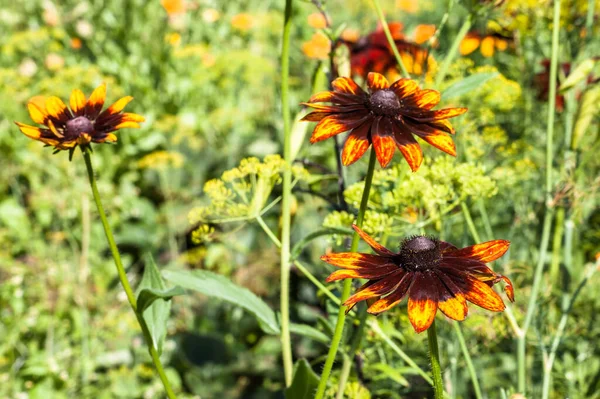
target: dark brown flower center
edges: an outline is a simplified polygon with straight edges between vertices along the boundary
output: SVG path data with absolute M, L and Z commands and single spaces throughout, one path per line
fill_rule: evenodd
M 370 97 L 368 101 L 368 107 L 374 114 L 384 116 L 395 116 L 399 113 L 401 106 L 400 102 L 397 96 L 393 91 L 386 89 L 382 89 L 374 92 Z
M 66 138 L 70 140 L 75 139 L 83 133 L 87 133 L 92 135 L 94 131 L 94 126 L 92 122 L 88 118 L 84 116 L 80 116 L 70 120 L 66 124 L 66 130 L 65 134 Z
M 437 267 L 441 258 L 441 252 L 438 240 L 423 236 L 415 236 L 405 240 L 401 245 L 400 252 L 398 258 L 400 265 L 409 271 L 423 271 L 435 268 Z

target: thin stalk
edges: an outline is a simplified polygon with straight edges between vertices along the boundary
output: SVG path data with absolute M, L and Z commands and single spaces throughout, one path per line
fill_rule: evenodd
M 478 399 L 482 399 L 482 394 L 475 369 L 467 347 L 465 341 L 461 328 L 458 322 L 453 322 L 452 324 L 454 328 L 457 337 L 462 351 L 473 386 L 475 393 L 475 397 Z
M 539 252 L 539 259 L 535 269 L 533 285 L 522 330 L 523 334 L 519 337 L 518 346 L 518 388 L 519 392 L 525 394 L 526 390 L 526 334 L 531 323 L 537 306 L 537 301 L 545 262 L 545 258 L 548 247 L 553 216 L 552 189 L 553 142 L 556 92 L 556 88 L 558 57 L 560 22 L 560 0 L 555 0 L 554 4 L 551 59 L 549 83 L 549 101 L 547 121 L 546 148 L 546 183 L 545 187 L 546 207 L 542 235 Z
M 352 362 L 354 357 L 358 351 L 366 322 L 367 314 L 365 306 L 361 306 L 358 310 L 359 317 L 358 318 L 358 326 L 354 333 L 351 340 L 350 349 L 347 356 L 344 356 L 344 359 L 339 379 L 338 388 L 336 399 L 343 399 L 345 388 L 351 369 Z
M 280 285 L 281 339 L 285 382 L 286 386 L 290 386 L 292 381 L 293 365 L 290 329 L 289 308 L 290 249 L 292 172 L 291 169 L 293 160 L 291 158 L 291 114 L 289 104 L 289 58 L 292 15 L 292 0 L 286 0 L 285 6 L 281 60 L 281 92 L 284 135 L 283 154 L 286 165 L 283 175 L 281 215 L 281 243 L 280 260 L 281 268 Z
M 542 399 L 548 399 L 550 391 L 551 374 L 554 362 L 556 358 L 556 353 L 563 336 L 567 323 L 567 321 L 573 307 L 574 303 L 582 289 L 600 266 L 600 259 L 595 265 L 591 265 L 575 291 L 562 315 L 562 316 L 552 342 L 549 355 L 544 363 L 544 373 L 543 382 Z
M 450 65 L 455 58 L 459 48 L 461 42 L 464 38 L 470 29 L 473 22 L 473 17 L 470 13 L 465 20 L 453 42 L 448 53 L 446 55 L 436 78 L 435 83 L 435 87 L 439 87 L 441 83 L 444 79 L 446 75 Z
M 97 187 L 96 180 L 91 159 L 91 149 L 88 147 L 83 150 L 83 154 L 87 170 L 89 180 L 93 195 L 104 229 L 106 236 L 118 273 L 119 279 L 127 297 L 129 303 L 135 315 L 140 326 L 153 362 L 165 389 L 165 391 L 169 399 L 176 399 L 175 394 L 171 387 L 166 375 L 158 353 L 154 346 L 150 332 L 142 316 L 137 310 L 137 302 L 133 291 L 128 281 L 126 273 L 122 263 L 118 249 L 104 210 Z
M 493 232 L 491 224 L 483 199 L 482 200 L 481 198 L 476 201 L 476 205 L 479 212 L 482 220 L 483 222 L 485 232 L 488 240 L 492 240 L 494 235 L 493 236 Z
M 345 306 L 341 305 L 338 312 L 338 317 L 331 344 L 319 383 L 315 399 L 322 399 L 324 395 L 327 384 L 337 352 L 338 347 L 342 339 L 346 315 L 345 312 Z M 375 150 L 372 146 L 367 173 L 365 180 L 365 184 L 357 217 L 356 225 L 360 227 L 362 226 L 368 202 L 369 196 L 376 160 Z M 341 299 L 342 305 L 349 296 L 352 286 L 352 279 L 347 279 L 344 281 Z M 359 235 L 355 232 L 353 236 L 350 252 L 357 252 L 359 240 Z
M 551 265 L 550 268 L 550 283 L 552 284 L 559 283 L 560 261 L 561 257 L 560 253 L 561 251 L 564 226 L 565 212 L 565 208 L 561 206 L 556 211 L 555 227 L 553 237 Z
M 443 381 L 441 373 L 441 369 L 439 352 L 436 329 L 436 325 L 435 320 L 427 330 L 429 348 L 431 360 L 431 367 L 433 379 L 434 393 L 435 399 L 444 399 Z
M 405 66 L 399 53 L 395 42 L 392 36 L 384 14 L 379 4 L 378 0 L 371 0 L 372 3 L 375 9 L 383 30 L 393 53 L 403 76 L 409 79 L 410 75 Z
M 465 202 L 461 201 L 460 205 L 461 205 L 462 212 L 470 232 L 472 236 L 477 243 L 481 242 L 481 240 L 478 232 L 473 221 L 468 207 Z
M 594 16 L 595 10 L 596 0 L 588 0 L 588 8 L 586 18 L 586 31 L 587 35 L 591 38 L 593 38 L 592 30 L 593 28 Z

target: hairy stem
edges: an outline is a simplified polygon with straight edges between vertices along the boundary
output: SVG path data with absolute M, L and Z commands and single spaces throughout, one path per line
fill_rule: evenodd
M 342 339 L 346 315 L 345 312 L 346 307 L 341 305 L 338 312 L 338 317 L 334 333 L 331 344 L 319 383 L 315 399 L 322 399 L 324 395 L 327 384 L 335 359 L 339 345 Z M 362 226 L 368 202 L 369 196 L 376 160 L 375 150 L 372 146 L 367 173 L 365 180 L 365 184 L 357 217 L 356 225 L 360 227 Z M 349 297 L 352 285 L 352 279 L 347 279 L 344 281 L 341 299 L 342 304 Z M 356 252 L 358 247 L 359 239 L 359 235 L 355 232 L 353 236 L 350 252 Z
M 280 285 L 281 339 L 285 382 L 286 386 L 290 386 L 292 381 L 293 365 L 290 330 L 289 309 L 290 250 L 291 208 L 292 173 L 291 168 L 292 164 L 291 153 L 291 115 L 289 105 L 289 61 L 290 39 L 292 16 L 292 0 L 286 0 L 285 6 L 281 60 L 281 91 L 284 134 L 283 155 L 287 166 L 283 173 L 281 220 L 281 240 L 280 263 L 281 268 Z
M 128 281 L 113 234 L 107 219 L 100 197 L 97 187 L 95 176 L 91 159 L 91 149 L 87 147 L 83 150 L 83 154 L 87 170 L 89 180 L 93 195 L 104 229 L 106 236 L 118 273 L 119 279 L 127 297 L 129 303 L 135 315 L 140 326 L 153 362 L 165 389 L 168 398 L 173 399 L 176 397 L 171 387 L 166 375 L 158 353 L 154 346 L 150 332 L 142 316 L 137 310 L 137 302 L 133 291 Z
M 441 369 L 439 352 L 436 329 L 436 325 L 435 320 L 427 330 L 429 348 L 431 360 L 431 367 L 433 379 L 434 393 L 435 399 L 443 399 L 444 397 L 443 382 L 441 373 Z

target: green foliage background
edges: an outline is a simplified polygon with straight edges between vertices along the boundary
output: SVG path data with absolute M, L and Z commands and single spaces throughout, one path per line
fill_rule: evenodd
M 278 306 L 278 250 L 255 222 L 256 211 L 268 208 L 262 217 L 277 232 L 280 159 L 267 155 L 280 153 L 282 122 L 278 88 L 282 2 L 189 0 L 186 13 L 169 17 L 158 0 L 52 1 L 0 2 L 0 338 L 0 398 L 159 398 L 163 389 L 156 379 L 138 327 L 121 291 L 87 183 L 80 153 L 72 160 L 22 136 L 12 121 L 30 122 L 25 103 L 35 95 L 56 95 L 66 100 L 74 87 L 88 94 L 103 81 L 108 84 L 108 103 L 128 94 L 136 97 L 127 109 L 147 117 L 142 129 L 119 131 L 119 144 L 96 146 L 94 158 L 102 197 L 133 285 L 140 283 L 147 253 L 152 253 L 160 267 L 214 271 L 257 294 L 275 311 Z M 471 74 L 493 73 L 493 77 L 465 93 L 443 99 L 443 106 L 467 106 L 470 112 L 454 121 L 459 156 L 455 160 L 426 147 L 424 167 L 413 175 L 399 154 L 387 170 L 377 170 L 365 229 L 392 248 L 405 236 L 424 231 L 464 246 L 473 243 L 459 204 L 467 204 L 483 239 L 504 238 L 512 241 L 511 252 L 493 267 L 514 280 L 516 294 L 515 315 L 520 322 L 527 304 L 536 260 L 542 255 L 548 262 L 528 349 L 532 399 L 539 396 L 543 354 L 557 328 L 565 298 L 572 293 L 600 249 L 598 103 L 598 86 L 580 81 L 565 94 L 565 109 L 557 115 L 555 149 L 556 205 L 563 210 L 570 248 L 559 233 L 547 255 L 537 253 L 544 208 L 544 149 L 546 101 L 539 98 L 536 76 L 550 52 L 550 2 L 511 1 L 478 19 L 475 28 L 483 32 L 498 24 L 514 33 L 517 40 L 508 50 L 485 59 L 478 53 L 456 59 L 439 91 L 443 92 Z M 169 376 L 181 397 L 283 398 L 279 337 L 267 334 L 254 316 L 234 304 L 200 295 L 174 297 L 164 350 Z M 295 179 L 292 243 L 307 242 L 295 254 L 321 282 L 331 270 L 317 258 L 328 249 L 341 250 L 360 199 L 366 159 L 346 169 L 348 210 L 337 209 L 335 159 L 331 142 L 308 146 L 307 124 L 293 128 L 298 152 Z M 596 277 L 583 289 L 573 309 L 553 372 L 553 398 L 600 398 L 600 327 Z M 462 325 L 483 388 L 492 399 L 516 392 L 514 335 L 504 315 L 486 313 L 472 306 L 469 318 Z M 352 398 L 420 398 L 430 395 L 430 388 L 374 334 L 367 332 L 363 340 L 360 373 L 353 372 L 345 394 Z M 295 358 L 305 357 L 318 374 L 327 350 L 337 309 L 297 270 L 292 271 L 292 322 L 313 328 L 293 335 Z M 316 31 L 305 21 L 317 9 L 309 2 L 297 2 L 294 15 L 291 75 L 293 114 L 302 112 L 299 103 L 308 99 L 320 62 L 305 57 L 300 48 Z M 560 61 L 576 65 L 600 53 L 597 25 L 583 37 L 587 8 L 593 1 L 564 1 Z M 439 321 L 445 380 L 457 399 L 473 397 L 469 377 L 450 325 Z M 428 368 L 425 336 L 414 334 L 402 305 L 378 319 L 381 326 L 423 369 Z M 326 1 L 334 26 L 344 24 L 365 34 L 377 27 L 376 15 L 366 2 Z M 438 24 L 447 8 L 445 2 L 421 2 L 417 13 L 409 13 L 390 0 L 384 3 L 388 19 L 402 21 L 408 33 L 418 24 Z M 443 58 L 472 2 L 457 2 L 433 56 Z M 235 23 L 241 13 L 251 22 L 248 28 Z M 330 228 L 311 240 L 301 240 L 321 228 Z M 565 135 L 571 128 L 578 141 L 575 146 Z M 81 40 L 81 48 L 73 48 L 73 39 Z M 340 286 L 329 287 L 338 295 Z

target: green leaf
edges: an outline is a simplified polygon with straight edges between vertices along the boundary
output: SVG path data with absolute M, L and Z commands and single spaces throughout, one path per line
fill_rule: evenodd
M 594 68 L 595 64 L 595 60 L 591 59 L 587 59 L 582 62 L 573 70 L 559 87 L 559 93 L 563 93 L 567 91 L 581 82 L 587 79 L 590 74 Z
M 479 87 L 489 80 L 497 76 L 499 72 L 482 72 L 473 74 L 455 83 L 447 89 L 442 93 L 442 98 L 446 99 L 454 97 L 462 96 Z
M 306 359 L 300 359 L 296 362 L 292 384 L 285 391 L 285 399 L 312 399 L 314 392 L 319 384 L 319 377 L 314 373 Z
M 332 228 L 326 228 L 320 229 L 308 235 L 298 242 L 293 248 L 291 252 L 291 258 L 296 259 L 300 255 L 302 251 L 310 241 L 325 235 L 332 235 L 336 234 L 343 235 L 350 235 L 354 232 L 350 229 L 347 229 L 331 227 Z
M 392 380 L 401 385 L 405 386 L 409 386 L 409 382 L 402 375 L 399 371 L 392 367 L 386 364 L 382 363 L 377 363 L 370 366 L 369 369 L 374 369 L 381 373 L 380 375 L 384 376 Z
M 178 287 L 168 290 L 152 257 L 148 255 L 143 276 L 138 289 L 137 299 L 138 303 L 138 313 L 140 313 L 149 330 L 154 346 L 159 354 L 161 354 L 167 331 L 166 325 L 169 317 L 171 305 L 170 298 L 174 295 L 180 294 L 182 290 Z
M 586 133 L 593 119 L 598 113 L 600 109 L 600 85 L 594 85 L 583 93 L 576 121 L 574 126 L 571 147 L 575 151 L 579 146 L 582 139 Z
M 330 344 L 331 340 L 327 335 L 317 329 L 313 327 L 308 325 L 302 324 L 291 323 L 290 327 L 290 331 L 295 334 L 301 335 L 319 342 L 326 344 Z
M 170 300 L 172 297 L 185 294 L 184 288 L 177 286 L 170 289 L 166 290 L 150 288 L 145 288 L 139 291 L 137 302 L 138 311 L 142 312 L 154 303 L 156 299 Z
M 162 274 L 165 279 L 184 288 L 196 291 L 205 295 L 223 300 L 242 307 L 247 310 L 255 316 L 259 322 L 264 332 L 268 334 L 280 334 L 280 329 L 275 314 L 271 308 L 261 299 L 247 289 L 235 284 L 223 276 L 204 270 L 179 270 L 169 269 L 163 271 Z
M 306 115 L 306 112 L 302 112 L 297 115 L 292 126 L 290 139 L 291 141 L 291 160 L 295 159 L 299 152 L 305 140 L 306 135 L 308 131 L 309 126 L 309 122 L 300 121 L 300 119 Z

